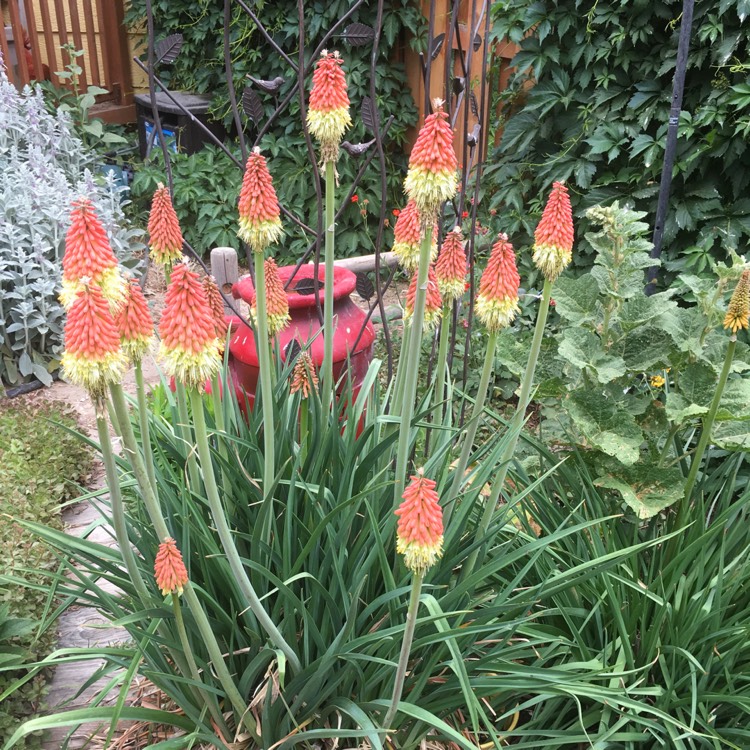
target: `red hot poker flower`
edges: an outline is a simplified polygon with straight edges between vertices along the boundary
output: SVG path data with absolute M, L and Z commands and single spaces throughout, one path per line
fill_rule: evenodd
M 442 296 L 448 300 L 455 300 L 461 298 L 464 294 L 467 265 L 467 260 L 464 247 L 461 228 L 457 226 L 446 235 L 435 268 L 438 286 Z
M 434 330 L 437 326 L 440 320 L 442 312 L 442 300 L 434 267 L 430 266 L 428 273 L 424 318 L 424 331 Z M 412 276 L 407 295 L 404 316 L 405 320 L 409 318 L 413 315 L 416 297 L 418 274 L 415 272 Z
M 416 476 L 411 476 L 411 482 L 402 495 L 403 501 L 395 513 L 399 518 L 397 529 L 397 552 L 404 555 L 405 566 L 417 575 L 423 575 L 442 556 L 444 526 L 439 498 L 435 490 L 436 482 L 425 477 L 421 469 Z
M 280 278 L 277 264 L 270 258 L 265 260 L 265 282 L 268 329 L 269 337 L 273 337 L 286 328 L 290 321 L 290 317 L 287 296 Z
M 114 311 L 125 299 L 125 282 L 118 268 L 118 262 L 112 250 L 106 232 L 97 215 L 93 204 L 88 198 L 81 198 L 73 203 L 71 214 L 71 224 L 66 236 L 65 251 L 62 262 L 63 273 L 60 299 L 66 310 L 74 303 L 83 287 L 82 279 L 86 278 L 89 283 L 99 287 L 104 298 Z
M 422 228 L 416 203 L 411 199 L 404 209 L 397 213 L 397 219 L 394 229 L 394 244 L 392 249 L 402 267 L 410 273 L 416 271 L 419 261 Z M 435 258 L 437 251 L 437 227 L 435 224 L 432 229 L 433 235 L 433 243 L 431 249 L 431 263 Z
M 174 539 L 167 537 L 160 545 L 155 560 L 154 569 L 156 583 L 163 596 L 176 593 L 181 596 L 184 587 L 188 582 L 188 576 L 181 553 L 178 548 Z
M 731 298 L 726 315 L 723 322 L 723 328 L 730 329 L 735 335 L 739 329 L 748 329 L 750 312 L 750 270 L 744 270 L 740 279 Z
M 145 298 L 138 282 L 134 279 L 130 279 L 127 290 L 127 296 L 125 302 L 115 316 L 115 322 L 118 329 L 123 350 L 130 360 L 137 363 L 141 361 L 151 347 L 154 339 L 154 324 Z
M 314 363 L 310 355 L 307 351 L 303 351 L 299 356 L 293 370 L 292 379 L 290 390 L 291 394 L 301 392 L 303 399 L 307 399 L 310 395 L 317 387 L 319 383 L 319 379 L 316 373 Z
M 510 325 L 519 310 L 518 301 L 518 292 L 520 284 L 520 278 L 517 270 L 515 253 L 513 247 L 505 234 L 500 234 L 492 249 L 490 258 L 480 281 L 480 286 L 475 308 L 478 316 L 490 332 L 495 332 Z
M 323 50 L 315 68 L 307 115 L 307 123 L 311 133 L 321 145 L 321 154 L 323 163 L 337 160 L 341 140 L 345 131 L 352 123 L 349 113 L 349 100 L 345 75 L 342 67 L 343 61 L 337 52 Z
M 153 197 L 152 205 L 148 221 L 148 229 L 150 240 L 149 245 L 152 257 L 157 264 L 170 267 L 173 263 L 178 262 L 182 259 L 183 238 L 178 218 L 173 206 L 171 196 L 168 188 L 160 183 Z
M 448 120 L 448 116 L 443 109 L 441 100 L 434 100 L 434 113 L 426 117 L 410 156 L 409 168 L 404 185 L 407 195 L 416 202 L 418 209 L 424 220 L 433 221 L 433 216 L 443 202 L 451 198 L 456 194 L 457 162 L 453 146 L 453 133 Z
M 224 301 L 215 279 L 213 276 L 203 276 L 202 282 L 207 302 L 211 312 L 215 328 L 216 336 L 220 343 L 223 352 L 228 326 L 224 311 Z
M 216 335 L 215 323 L 203 287 L 197 274 L 191 271 L 186 261 L 174 265 L 166 295 L 165 306 L 159 326 L 159 333 L 161 338 L 160 355 L 164 362 L 166 373 L 180 380 L 188 387 L 200 388 L 217 373 L 220 367 L 220 345 Z
M 266 160 L 260 153 L 260 149 L 256 147 L 249 156 L 246 165 L 239 200 L 239 227 L 238 236 L 251 247 L 254 252 L 262 252 L 271 244 L 278 242 L 282 235 L 279 204 Z
M 571 261 L 574 236 L 572 213 L 569 195 L 566 186 L 560 182 L 555 182 L 541 219 L 535 231 L 535 238 L 533 254 L 533 261 L 548 281 L 554 282 Z
M 84 277 L 82 281 L 83 287 L 68 313 L 65 328 L 65 351 L 60 361 L 66 378 L 75 384 L 83 386 L 99 406 L 109 385 L 120 382 L 126 368 L 127 361 L 120 347 L 120 337 L 109 307 L 99 287 L 91 284 Z

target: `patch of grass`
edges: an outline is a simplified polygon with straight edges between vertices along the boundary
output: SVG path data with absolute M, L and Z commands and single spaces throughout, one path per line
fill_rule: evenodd
M 77 428 L 77 422 L 69 408 L 60 405 L 32 404 L 0 400 L 0 571 L 29 579 L 28 569 L 43 569 L 53 564 L 54 556 L 51 550 L 19 525 L 18 521 L 36 521 L 55 527 L 61 527 L 60 504 L 75 497 L 90 471 L 92 458 L 85 444 L 65 428 Z M 40 632 L 36 626 L 44 606 L 44 596 L 29 588 L 0 588 L 0 668 L 14 667 L 8 671 L 0 671 L 0 695 L 22 673 L 14 669 L 22 663 L 42 658 L 48 654 L 53 644 L 55 631 Z M 38 709 L 45 690 L 45 676 L 39 675 L 0 703 L 0 747 L 6 741 L 22 717 L 27 717 Z M 25 748 L 38 747 L 39 739 L 26 740 Z

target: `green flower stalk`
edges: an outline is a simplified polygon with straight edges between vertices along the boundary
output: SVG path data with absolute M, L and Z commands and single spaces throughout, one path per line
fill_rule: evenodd
M 487 395 L 490 378 L 494 368 L 495 353 L 499 332 L 510 325 L 519 311 L 519 293 L 520 279 L 517 269 L 515 253 L 513 247 L 505 234 L 500 234 L 492 249 L 489 261 L 480 281 L 479 290 L 475 304 L 477 318 L 483 322 L 489 333 L 486 352 L 480 381 L 472 411 L 465 427 L 466 434 L 462 438 L 462 448 L 448 497 L 445 510 L 447 523 L 453 509 L 453 503 L 459 492 L 463 482 Z
M 249 156 L 246 165 L 239 201 L 239 237 L 250 246 L 254 254 L 256 305 L 256 348 L 258 355 L 263 406 L 264 436 L 264 471 L 263 484 L 265 497 L 269 497 L 275 474 L 275 437 L 274 432 L 272 367 L 267 314 L 265 251 L 270 244 L 278 242 L 282 235 L 279 204 L 265 158 L 260 153 L 260 148 L 255 148 Z
M 321 397 L 324 405 L 329 405 L 334 409 L 333 354 L 334 324 L 333 317 L 334 261 L 335 235 L 335 163 L 328 160 L 325 164 L 325 244 L 324 248 L 325 268 L 324 301 L 324 357 L 322 367 L 322 388 Z
M 402 694 L 416 624 L 422 584 L 426 573 L 442 555 L 444 524 L 435 481 L 426 478 L 421 468 L 402 494 L 403 501 L 395 512 L 399 519 L 397 529 L 397 551 L 404 556 L 404 563 L 413 575 L 412 586 L 405 627 L 390 706 L 383 721 L 383 728 L 389 730 L 397 713 Z
M 509 441 L 501 459 L 501 463 L 476 531 L 475 540 L 483 539 L 487 533 L 506 479 L 509 466 L 514 455 L 530 401 L 535 373 L 549 310 L 552 285 L 571 260 L 574 235 L 571 207 L 566 187 L 561 183 L 555 183 L 539 224 L 535 231 L 534 262 L 545 277 L 542 296 L 527 366 L 521 386 L 517 408 L 509 428 L 510 434 Z M 497 324 L 505 320 L 505 309 L 491 305 L 487 302 L 480 303 L 482 292 L 481 287 L 477 305 L 477 314 L 487 322 L 494 320 Z M 477 547 L 471 554 L 463 567 L 461 576 L 465 580 L 473 571 L 480 551 Z

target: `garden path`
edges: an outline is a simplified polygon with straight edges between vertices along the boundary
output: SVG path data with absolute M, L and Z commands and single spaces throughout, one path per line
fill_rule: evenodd
M 58 647 L 62 648 L 112 644 L 128 640 L 126 630 L 111 627 L 105 618 L 92 608 L 77 606 L 69 609 L 61 616 L 58 626 Z M 104 682 L 96 682 L 75 698 L 76 694 L 94 674 L 102 662 L 86 661 L 64 664 L 57 667 L 50 682 L 47 703 L 49 712 L 69 701 L 61 710 L 70 710 L 87 707 Z M 96 422 L 92 403 L 85 391 L 77 386 L 60 381 L 38 394 L 36 398 L 50 402 L 64 402 L 76 411 L 83 431 L 96 440 Z M 100 520 L 100 514 L 89 501 L 80 501 L 63 509 L 62 517 L 66 531 L 81 537 L 92 524 Z M 71 750 L 97 747 L 96 742 L 89 739 L 99 730 L 99 725 L 85 725 L 76 729 L 69 744 Z M 59 750 L 69 730 L 65 728 L 49 732 L 45 739 L 44 746 L 46 750 Z M 94 541 L 112 546 L 116 543 L 111 527 L 103 525 L 93 531 L 88 538 Z M 144 378 L 149 386 L 159 381 L 160 375 L 153 358 L 149 357 L 143 363 Z M 89 483 L 92 489 L 102 487 L 105 483 L 103 466 L 97 461 Z M 134 375 L 132 371 L 125 376 L 124 389 L 131 395 L 135 394 Z M 117 690 L 112 692 L 111 702 L 116 701 Z M 115 448 L 119 448 L 119 441 L 115 441 Z

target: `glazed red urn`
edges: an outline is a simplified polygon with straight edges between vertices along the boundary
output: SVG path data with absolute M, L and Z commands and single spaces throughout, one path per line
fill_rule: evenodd
M 347 269 L 334 267 L 333 286 L 334 307 L 333 374 L 336 381 L 344 374 L 348 364 L 355 393 L 366 374 L 373 355 L 374 329 L 369 320 L 365 326 L 366 313 L 352 301 L 351 296 L 356 286 L 356 275 Z M 324 341 L 316 308 L 316 299 L 313 285 L 314 264 L 307 264 L 295 271 L 295 266 L 279 267 L 279 276 L 286 290 L 291 322 L 278 336 L 281 356 L 285 360 L 288 345 L 295 339 L 308 350 L 316 367 L 322 366 L 324 355 Z M 252 405 L 259 375 L 258 358 L 253 331 L 236 317 L 229 317 L 232 330 L 229 346 L 231 367 L 236 390 L 241 404 L 245 393 Z M 232 288 L 233 296 L 254 306 L 254 286 L 251 276 L 244 276 Z M 325 268 L 321 265 L 318 270 L 320 304 L 322 309 L 324 297 Z

